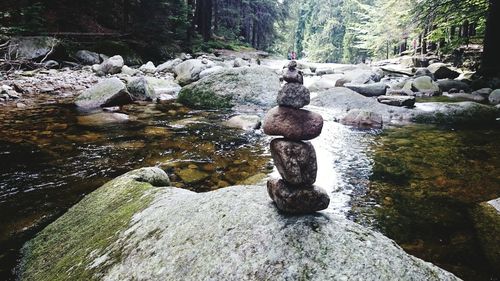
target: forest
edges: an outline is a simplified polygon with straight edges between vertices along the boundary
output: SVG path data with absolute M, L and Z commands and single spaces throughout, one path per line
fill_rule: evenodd
M 7 35 L 70 34 L 74 33 L 112 35 L 131 41 L 138 45 L 147 46 L 155 57 L 167 57 L 178 51 L 204 51 L 214 48 L 236 48 L 241 45 L 285 55 L 292 51 L 312 61 L 354 63 L 363 61 L 389 58 L 409 50 L 423 54 L 429 51 L 441 55 L 449 55 L 460 46 L 475 46 L 484 44 L 487 58 L 483 63 L 498 62 L 498 55 L 494 52 L 498 47 L 498 41 L 495 37 L 499 30 L 498 0 L 441 0 L 435 1 L 397 0 L 254 0 L 165 0 L 59 1 L 50 0 L 42 1 L 31 0 L 13 1 L 7 0 L 0 3 L 0 34 Z M 484 70 L 496 67 L 484 65 Z

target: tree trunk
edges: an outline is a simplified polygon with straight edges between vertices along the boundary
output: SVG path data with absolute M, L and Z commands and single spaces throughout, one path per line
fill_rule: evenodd
M 500 33 L 500 0 L 489 0 L 489 8 L 487 20 L 486 25 L 486 29 L 484 41 L 484 49 L 483 53 L 481 66 L 479 71 L 481 75 L 488 77 L 492 77 L 500 75 L 500 37 L 498 36 Z

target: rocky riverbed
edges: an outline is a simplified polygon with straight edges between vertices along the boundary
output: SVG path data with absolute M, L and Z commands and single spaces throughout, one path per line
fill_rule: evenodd
M 239 184 L 263 184 L 273 171 L 268 149 L 269 141 L 258 129 L 265 111 L 277 104 L 275 98 L 281 86 L 279 80 L 285 61 L 223 53 L 218 56 L 207 54 L 194 58 L 185 56 L 157 65 L 150 63 L 133 68 L 126 66 L 119 57 L 113 57 L 98 64 L 77 69 L 62 69 L 23 71 L 3 74 L 0 129 L 2 133 L 0 204 L 2 219 L 1 247 L 2 275 L 9 276 L 21 245 L 43 227 L 104 182 L 129 170 L 154 165 L 166 171 L 173 186 L 200 192 L 205 192 Z M 312 93 L 311 105 L 307 109 L 323 115 L 325 122 L 322 136 L 313 141 L 318 157 L 318 185 L 328 191 L 332 201 L 326 213 L 346 216 L 368 227 L 375 228 L 396 241 L 407 251 L 443 267 L 468 280 L 486 280 L 497 276 L 487 261 L 491 251 L 483 251 L 468 212 L 477 204 L 500 196 L 498 151 L 490 147 L 499 135 L 495 86 L 474 90 L 474 83 L 449 79 L 445 82 L 435 79 L 447 73 L 444 66 L 416 69 L 392 61 L 382 66 L 319 64 L 299 62 L 299 68 L 304 74 L 304 83 Z M 440 127 L 421 125 L 423 129 L 403 134 L 410 123 L 432 123 Z M 422 214 L 433 218 L 432 225 L 407 223 L 419 219 Z M 461 190 L 459 186 L 480 186 L 481 192 Z M 427 229 L 441 224 L 440 232 L 427 235 Z M 426 196 L 428 186 L 435 188 L 438 195 Z M 445 243 L 435 238 L 443 235 L 451 242 Z M 480 145 L 464 136 L 477 136 Z M 451 246 L 458 251 L 444 251 Z M 469 174 L 458 171 L 477 171 Z M 484 164 L 486 168 L 474 170 Z

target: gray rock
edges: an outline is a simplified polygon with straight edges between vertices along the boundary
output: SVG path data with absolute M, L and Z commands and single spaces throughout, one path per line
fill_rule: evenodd
M 344 76 L 341 74 L 334 74 L 332 75 L 326 75 L 320 78 L 320 80 L 314 82 L 307 88 L 312 92 L 317 92 L 334 88 L 336 87 L 336 82 Z
M 448 125 L 479 125 L 494 124 L 498 114 L 498 112 L 494 107 L 467 101 L 468 102 L 446 103 L 437 102 L 429 103 L 416 103 L 416 110 L 414 117 L 412 118 L 414 122 L 421 123 L 443 124 Z
M 174 68 L 178 65 L 183 62 L 183 60 L 179 58 L 177 58 L 173 60 L 170 60 L 164 63 L 157 66 L 156 71 L 160 73 L 165 72 L 173 72 Z
M 156 97 L 153 87 L 151 86 L 146 78 L 142 77 L 138 78 L 136 78 L 129 81 L 127 85 L 127 89 L 129 93 L 133 100 L 140 101 L 151 101 L 155 99 Z
M 426 76 L 422 76 L 414 79 L 411 85 L 412 85 L 412 90 L 416 92 L 419 92 L 432 96 L 440 94 L 441 92 L 438 84 L 432 81 L 431 77 Z
M 329 197 L 325 190 L 316 186 L 311 186 L 299 187 L 290 185 L 282 180 L 270 180 L 267 184 L 268 193 L 270 197 L 276 205 L 277 208 L 283 212 L 291 214 L 308 214 L 323 210 L 328 208 L 330 201 Z
M 434 75 L 429 69 L 425 68 L 418 68 L 415 73 L 414 76 L 415 78 L 423 76 L 426 76 L 431 77 L 432 80 L 435 80 Z
M 42 36 L 33 36 L 29 37 L 16 37 L 11 39 L 9 45 L 9 54 L 12 59 L 17 59 L 38 60 L 43 58 L 50 54 L 61 42 L 57 39 L 52 37 Z
M 218 65 L 215 66 L 204 70 L 199 74 L 199 78 L 201 79 L 207 76 L 209 76 L 213 74 L 221 72 L 225 69 L 226 69 L 225 67 Z
M 459 280 L 455 276 L 433 265 L 407 254 L 391 240 L 377 232 L 370 230 L 336 215 L 325 213 L 301 216 L 291 216 L 280 214 L 269 200 L 265 187 L 260 186 L 232 187 L 212 192 L 200 194 L 180 189 L 160 186 L 168 186 L 168 176 L 158 168 L 146 168 L 126 174 L 110 182 L 88 195 L 66 213 L 39 233 L 23 247 L 23 255 L 19 274 L 21 280 L 129 280 L 133 279 L 150 280 L 297 280 L 342 280 L 346 279 L 375 280 Z
M 212 66 L 210 64 L 206 64 L 201 60 L 195 59 L 191 59 L 185 61 L 174 67 L 174 72 L 176 76 L 177 82 L 182 86 L 189 84 L 196 81 L 200 79 L 199 74 L 204 70 Z
M 80 63 L 84 65 L 89 65 L 100 64 L 101 61 L 100 58 L 99 54 L 97 53 L 86 50 L 78 50 L 75 55 L 75 59 Z
M 387 89 L 386 95 L 389 96 L 415 96 L 415 92 L 412 91 L 407 89 Z
M 450 93 L 444 93 L 443 96 L 450 97 L 448 98 L 455 99 L 469 100 L 471 101 L 482 102 L 486 101 L 486 97 L 485 99 L 484 97 L 479 95 L 475 95 L 464 93 L 454 93 L 448 94 Z
M 285 107 L 274 107 L 265 116 L 263 128 L 265 134 L 273 136 L 282 136 L 287 139 L 299 141 L 302 140 L 310 140 L 318 137 L 321 133 L 323 126 L 323 119 L 321 115 L 313 112 L 301 109 L 296 109 Z
M 284 80 L 289 83 L 296 83 L 303 84 L 303 73 L 300 71 L 296 69 L 287 69 L 284 74 L 283 77 Z
M 214 74 L 207 76 L 200 80 L 190 85 L 184 87 L 179 94 L 178 102 L 194 108 L 207 109 L 227 108 L 240 109 L 254 108 L 263 109 L 269 108 L 276 104 L 276 94 L 281 89 L 278 75 L 271 70 L 267 68 L 259 66 L 239 68 L 229 68 Z
M 261 119 L 259 116 L 255 115 L 238 115 L 232 117 L 223 124 L 229 127 L 241 129 L 246 130 L 254 130 L 260 128 L 261 124 Z
M 116 55 L 106 60 L 100 65 L 98 70 L 103 72 L 105 74 L 116 74 L 121 72 L 123 65 L 124 67 L 124 62 L 123 58 L 119 55 Z
M 378 129 L 383 127 L 383 120 L 381 115 L 374 112 L 364 110 L 354 109 L 349 111 L 347 115 L 340 120 L 341 124 L 352 126 L 363 129 L 375 128 Z
M 388 87 L 388 85 L 384 83 L 378 82 L 380 83 L 364 84 L 356 84 L 350 83 L 344 84 L 344 88 L 345 87 L 365 96 L 371 97 L 372 96 L 376 96 L 385 95 Z
M 458 77 L 459 77 L 460 73 L 456 72 L 457 71 L 452 70 L 443 63 L 434 63 L 430 65 L 426 68 L 432 73 L 433 73 L 435 79 L 454 79 Z
M 126 88 L 126 86 L 120 79 L 116 78 L 111 78 L 101 81 L 101 82 L 86 90 L 76 98 L 75 103 L 78 107 L 87 108 L 109 107 L 131 103 L 132 99 Z
M 277 104 L 281 106 L 285 106 L 298 109 L 302 108 L 310 103 L 310 94 L 309 90 L 300 83 L 287 83 L 279 92 L 277 98 Z
M 296 186 L 309 187 L 313 185 L 316 180 L 317 172 L 317 161 L 315 149 L 310 142 L 289 141 L 285 139 L 274 139 L 271 143 L 271 153 L 274 163 L 283 179 L 289 184 Z
M 487 99 L 493 90 L 490 88 L 484 88 L 477 90 L 473 92 L 472 91 L 472 95 L 478 95 L 483 97 Z
M 497 105 L 500 104 L 500 89 L 498 89 L 491 92 L 488 98 L 489 102 L 493 105 Z
M 500 264 L 500 198 L 482 203 L 475 207 L 472 212 L 472 216 L 478 237 L 485 255 L 493 268 L 498 268 L 498 264 Z
M 158 98 L 163 95 L 170 95 L 176 97 L 181 90 L 183 88 L 178 84 L 176 83 L 172 80 L 168 80 L 151 77 L 145 77 L 145 78 L 148 83 L 152 88 L 154 93 L 154 95 L 153 99 Z
M 233 67 L 237 67 L 250 66 L 248 65 L 250 64 L 241 58 L 236 58 L 233 63 Z
M 438 80 L 437 82 L 440 89 L 444 92 L 450 91 L 452 89 L 457 89 L 458 91 L 462 90 L 466 92 L 470 91 L 470 86 L 466 83 L 461 81 L 455 80 L 446 79 L 444 80 Z
M 344 72 L 344 77 L 350 82 L 348 83 L 357 84 L 365 84 L 371 82 L 378 82 L 382 79 L 381 73 L 378 73 L 369 67 L 363 65 L 359 65 L 356 69 Z
M 119 113 L 102 112 L 104 113 L 100 113 L 82 116 L 77 116 L 77 123 L 78 125 L 90 127 L 110 125 L 128 122 L 130 119 L 128 115 Z
M 386 96 L 381 96 L 377 97 L 378 102 L 388 105 L 397 106 L 413 107 L 414 106 L 416 101 L 415 97 L 411 96 L 403 96 L 390 95 Z
M 49 69 L 55 69 L 60 67 L 59 63 L 56 61 L 52 60 L 48 60 L 43 63 L 44 68 Z
M 131 68 L 126 65 L 124 65 L 121 70 L 121 73 L 126 75 L 133 76 L 134 76 L 140 73 L 140 71 L 136 69 Z
M 157 70 L 157 69 L 153 62 L 149 61 L 148 62 L 140 67 L 139 70 L 143 72 L 143 73 L 152 74 L 156 72 Z

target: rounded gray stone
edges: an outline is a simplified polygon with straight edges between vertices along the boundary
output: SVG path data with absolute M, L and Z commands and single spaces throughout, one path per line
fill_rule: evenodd
M 317 172 L 317 161 L 315 149 L 310 142 L 290 141 L 283 139 L 276 139 L 271 142 L 271 153 L 275 164 L 282 178 L 288 183 L 294 185 L 302 185 L 309 186 L 313 185 L 316 180 Z
M 309 104 L 310 102 L 310 93 L 308 89 L 299 83 L 287 83 L 280 91 L 278 94 L 277 101 L 278 105 L 283 106 L 299 109 Z

